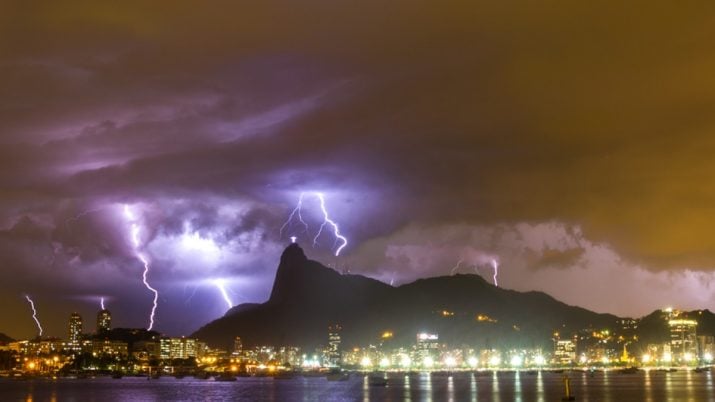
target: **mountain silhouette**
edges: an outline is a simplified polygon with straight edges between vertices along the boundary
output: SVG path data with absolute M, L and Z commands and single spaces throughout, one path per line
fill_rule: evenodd
M 327 343 L 327 326 L 338 323 L 342 326 L 343 346 L 348 347 L 378 343 L 381 333 L 388 331 L 394 334 L 390 341 L 396 345 L 413 343 L 418 332 L 438 333 L 441 341 L 456 345 L 470 345 L 477 348 L 534 347 L 552 348 L 553 331 L 572 333 L 584 328 L 607 328 L 616 326 L 619 318 L 609 314 L 598 314 L 582 308 L 567 305 L 542 292 L 518 292 L 493 286 L 477 275 L 464 274 L 423 279 L 396 287 L 360 275 L 342 274 L 307 258 L 298 244 L 291 244 L 283 252 L 269 300 L 261 304 L 242 304 L 231 309 L 222 317 L 202 327 L 192 335 L 215 347 L 231 348 L 235 337 L 240 336 L 245 346 L 272 345 L 287 345 L 311 348 Z

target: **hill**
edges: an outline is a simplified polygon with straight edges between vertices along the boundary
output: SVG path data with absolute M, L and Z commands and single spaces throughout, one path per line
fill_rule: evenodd
M 12 342 L 15 340 L 3 333 L 0 333 L 0 344 L 4 344 L 7 343 Z
M 577 307 L 564 304 L 542 292 L 520 292 L 495 287 L 476 275 L 460 275 L 422 279 L 397 287 L 358 275 L 343 275 L 314 261 L 308 260 L 298 244 L 292 244 L 283 251 L 269 300 L 262 304 L 239 305 L 223 316 L 201 328 L 192 335 L 207 342 L 212 346 L 230 349 L 236 336 L 240 336 L 245 346 L 268 345 L 291 345 L 310 348 L 326 343 L 327 326 L 338 322 L 342 327 L 343 344 L 347 347 L 377 342 L 385 330 L 395 334 L 391 341 L 398 345 L 412 343 L 419 332 L 438 333 L 441 340 L 454 344 L 464 344 L 476 347 L 551 347 L 553 331 L 573 332 L 583 328 L 615 327 L 619 317 L 608 314 L 599 314 Z

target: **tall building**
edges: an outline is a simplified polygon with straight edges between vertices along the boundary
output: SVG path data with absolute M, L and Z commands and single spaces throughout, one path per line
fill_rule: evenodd
M 439 350 L 439 338 L 437 334 L 423 333 L 418 333 L 416 339 L 416 347 L 415 345 L 416 357 L 418 360 L 418 364 L 423 364 L 430 359 L 435 360 L 438 358 Z
M 98 312 L 97 317 L 96 331 L 99 335 L 104 332 L 108 332 L 111 328 L 111 314 L 109 310 L 103 309 Z
M 673 359 L 684 361 L 689 361 L 695 358 L 698 354 L 698 343 L 696 331 L 697 321 L 695 320 L 683 318 L 675 318 L 668 321 L 670 332 L 670 339 L 671 351 Z
M 556 363 L 563 365 L 568 365 L 576 362 L 576 343 L 572 340 L 565 340 L 559 339 L 555 341 L 554 359 Z
M 77 312 L 73 312 L 70 316 L 68 327 L 68 349 L 72 351 L 77 352 L 81 351 L 81 344 L 83 328 L 82 318 Z
M 340 349 L 341 339 L 340 332 L 342 328 L 339 324 L 335 324 L 328 327 L 328 337 L 327 362 L 329 366 L 336 367 L 340 365 L 341 361 L 341 354 Z
M 197 357 L 197 340 L 192 338 L 186 338 L 183 337 L 179 338 L 160 338 L 160 358 L 165 359 L 182 359 Z
M 242 342 L 241 337 L 237 336 L 236 336 L 234 340 L 234 345 L 233 354 L 236 355 L 240 355 L 242 352 Z

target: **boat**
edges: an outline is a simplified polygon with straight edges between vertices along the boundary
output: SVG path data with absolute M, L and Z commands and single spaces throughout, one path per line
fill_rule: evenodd
M 112 379 L 122 379 L 123 375 L 122 373 L 117 371 L 112 373 L 111 376 Z
M 292 379 L 296 376 L 294 371 L 281 371 L 274 375 L 275 380 L 276 379 L 281 380 L 287 380 Z
M 331 373 L 328 373 L 325 378 L 329 381 L 347 381 L 349 378 L 349 373 L 339 372 L 335 372 Z
M 194 377 L 195 379 L 204 380 L 208 379 L 210 377 L 208 372 L 204 371 L 201 371 L 196 373 L 195 372 Z
M 387 386 L 388 382 L 388 380 L 383 376 L 373 375 L 375 376 L 369 376 L 368 379 L 368 384 L 371 386 Z
M 710 368 L 708 367 L 696 367 L 696 368 L 692 370 L 697 373 L 706 372 L 710 371 Z
M 634 374 L 638 372 L 640 370 L 636 367 L 626 367 L 628 368 L 623 368 L 618 370 L 619 373 L 624 374 Z
M 222 373 L 219 375 L 214 377 L 214 380 L 224 382 L 237 381 L 237 377 L 236 376 L 229 373 Z

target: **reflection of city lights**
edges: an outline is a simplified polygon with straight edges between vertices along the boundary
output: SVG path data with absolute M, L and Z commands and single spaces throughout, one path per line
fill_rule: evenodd
M 478 360 L 477 358 L 472 356 L 468 358 L 468 363 L 470 367 L 475 368 L 478 364 Z
M 434 364 L 434 361 L 432 357 L 428 356 L 424 358 L 423 362 L 423 366 L 427 368 L 431 368 Z
M 364 367 L 368 367 L 372 366 L 372 362 L 370 358 L 367 356 L 366 356 L 361 359 L 361 366 Z
M 522 362 L 522 360 L 521 356 L 516 355 L 512 357 L 510 361 L 512 367 L 516 367 L 521 366 Z
M 390 366 L 390 362 L 388 358 L 385 357 L 381 359 L 379 363 L 380 367 L 381 367 L 385 368 Z

